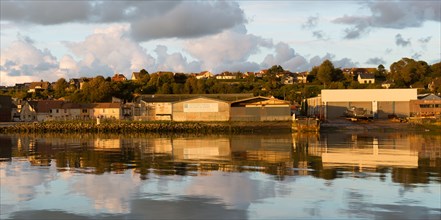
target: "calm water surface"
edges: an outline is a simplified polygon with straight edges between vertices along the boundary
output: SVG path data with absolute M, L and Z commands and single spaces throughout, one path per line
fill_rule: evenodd
M 140 134 L 120 135 L 26 135 L 0 135 L 0 147 L 1 219 L 213 219 L 369 219 L 441 219 L 441 135 L 393 133 L 326 133 L 318 135 L 296 134 L 185 136 L 167 136 Z

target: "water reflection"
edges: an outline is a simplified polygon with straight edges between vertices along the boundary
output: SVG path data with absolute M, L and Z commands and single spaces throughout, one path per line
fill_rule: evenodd
M 258 135 L 166 136 L 143 134 L 117 135 L 70 135 L 50 134 L 28 135 L 0 135 L 1 218 L 25 218 L 29 216 L 52 216 L 72 218 L 145 218 L 146 213 L 155 213 L 152 218 L 174 219 L 180 217 L 217 218 L 301 218 L 305 217 L 372 218 L 407 216 L 432 218 L 441 214 L 439 191 L 441 180 L 441 136 L 416 134 L 392 133 L 325 133 L 321 134 L 298 134 Z M 419 213 L 406 215 L 410 209 Z M 164 207 L 171 212 L 159 213 Z

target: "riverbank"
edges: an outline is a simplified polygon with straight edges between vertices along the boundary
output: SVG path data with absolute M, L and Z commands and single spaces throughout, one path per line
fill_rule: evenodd
M 426 119 L 422 120 L 410 120 L 403 122 L 388 120 L 359 121 L 355 121 L 355 122 L 343 119 L 336 119 L 334 120 L 329 120 L 321 124 L 321 131 L 333 131 L 337 130 L 348 131 L 379 131 L 383 132 L 392 131 L 420 131 L 441 132 L 441 124 L 439 121 Z
M 288 121 L 264 122 L 177 122 L 163 121 L 157 122 L 121 121 L 104 121 L 97 125 L 95 121 L 53 121 L 51 122 L 4 122 L 0 123 L 0 133 L 100 133 L 174 133 L 213 134 L 217 133 L 222 134 L 272 133 L 289 132 L 296 132 L 293 122 Z M 334 131 L 338 130 L 345 131 L 375 131 L 379 132 L 398 131 L 414 131 L 437 132 L 441 133 L 441 121 L 424 119 L 412 120 L 405 122 L 400 122 L 388 120 L 359 121 L 355 122 L 342 119 L 330 120 L 320 123 L 320 132 Z M 299 130 L 298 132 L 318 132 L 318 130 Z
M 198 133 L 202 134 L 219 133 L 232 133 L 236 134 L 247 133 L 266 133 L 291 132 L 291 122 L 288 121 L 284 122 L 170 122 L 166 121 L 158 122 L 117 121 L 104 121 L 97 125 L 94 121 L 54 121 L 50 122 L 33 122 L 29 123 L 19 122 L 0 123 L 0 133 L 15 133 L 19 132 L 24 133 L 45 133 L 49 132 L 62 133 L 78 133 L 82 132 L 91 133 L 120 133 L 143 132 L 147 133 L 151 132 L 156 133 Z

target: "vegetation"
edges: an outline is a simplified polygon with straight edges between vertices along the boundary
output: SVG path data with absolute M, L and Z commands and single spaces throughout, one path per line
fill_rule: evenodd
M 134 100 L 142 94 L 181 94 L 252 93 L 256 96 L 271 96 L 288 101 L 300 103 L 303 99 L 316 96 L 322 88 L 331 89 L 348 89 L 381 88 L 381 83 L 387 80 L 393 83 L 391 88 L 419 88 L 420 93 L 434 92 L 441 93 L 441 63 L 429 65 L 424 61 L 418 61 L 408 58 L 403 58 L 390 66 L 390 72 L 387 71 L 383 65 L 379 65 L 374 73 L 376 79 L 375 84 L 359 84 L 353 76 L 344 74 L 341 69 L 335 68 L 331 61 L 325 60 L 322 64 L 311 69 L 307 77 L 307 83 L 284 84 L 282 76 L 290 73 L 277 64 L 266 71 L 262 78 L 252 74 L 245 77 L 240 77 L 230 80 L 221 80 L 213 78 L 203 79 L 198 79 L 192 74 L 165 72 L 159 72 L 150 74 L 144 69 L 140 70 L 139 79 L 134 81 L 130 80 L 118 82 L 112 81 L 110 77 L 97 76 L 84 83 L 81 89 L 61 78 L 54 83 L 51 89 L 29 93 L 24 90 L 11 89 L 0 92 L 21 99 L 63 99 L 78 103 L 109 102 L 114 97 L 130 102 Z M 239 72 L 236 76 L 241 76 L 244 74 Z
M 290 122 L 215 122 L 170 122 L 160 121 L 148 122 L 130 121 L 110 120 L 104 121 L 98 125 L 92 120 L 88 121 L 53 121 L 37 123 L 22 123 L 7 127 L 0 127 L 0 133 L 14 133 L 18 132 L 23 133 L 139 133 L 137 132 L 147 133 L 151 132 L 156 133 L 174 133 L 183 134 L 187 133 L 198 134 L 207 134 L 220 133 L 227 134 L 256 133 L 281 132 L 283 131 L 290 132 L 291 126 Z

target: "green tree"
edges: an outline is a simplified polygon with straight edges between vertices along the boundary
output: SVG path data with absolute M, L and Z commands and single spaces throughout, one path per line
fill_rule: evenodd
M 111 89 L 110 82 L 106 81 L 106 79 L 105 78 L 101 76 L 97 76 L 90 81 L 84 84 L 82 91 L 83 98 L 85 102 L 106 102 L 110 101 L 112 92 Z
M 381 82 L 386 80 L 386 77 L 387 71 L 383 65 L 381 63 L 377 68 L 375 72 L 374 73 L 376 81 L 380 81 Z
M 68 88 L 68 84 L 64 78 L 61 78 L 57 80 L 53 87 L 54 91 L 54 98 L 60 98 L 65 96 L 66 94 L 66 89 Z
M 441 77 L 441 62 L 440 62 L 433 64 L 430 66 L 431 72 L 431 76 L 434 77 Z
M 317 79 L 326 86 L 327 84 L 331 83 L 334 79 L 334 73 L 335 71 L 334 66 L 331 61 L 327 60 L 326 60 L 319 66 L 317 74 Z
M 393 63 L 390 67 L 390 71 L 389 78 L 394 81 L 395 85 L 398 87 L 408 87 L 417 82 L 424 79 L 424 77 L 429 75 L 430 71 L 429 65 L 424 61 L 416 61 L 410 58 L 403 58 L 398 61 Z

